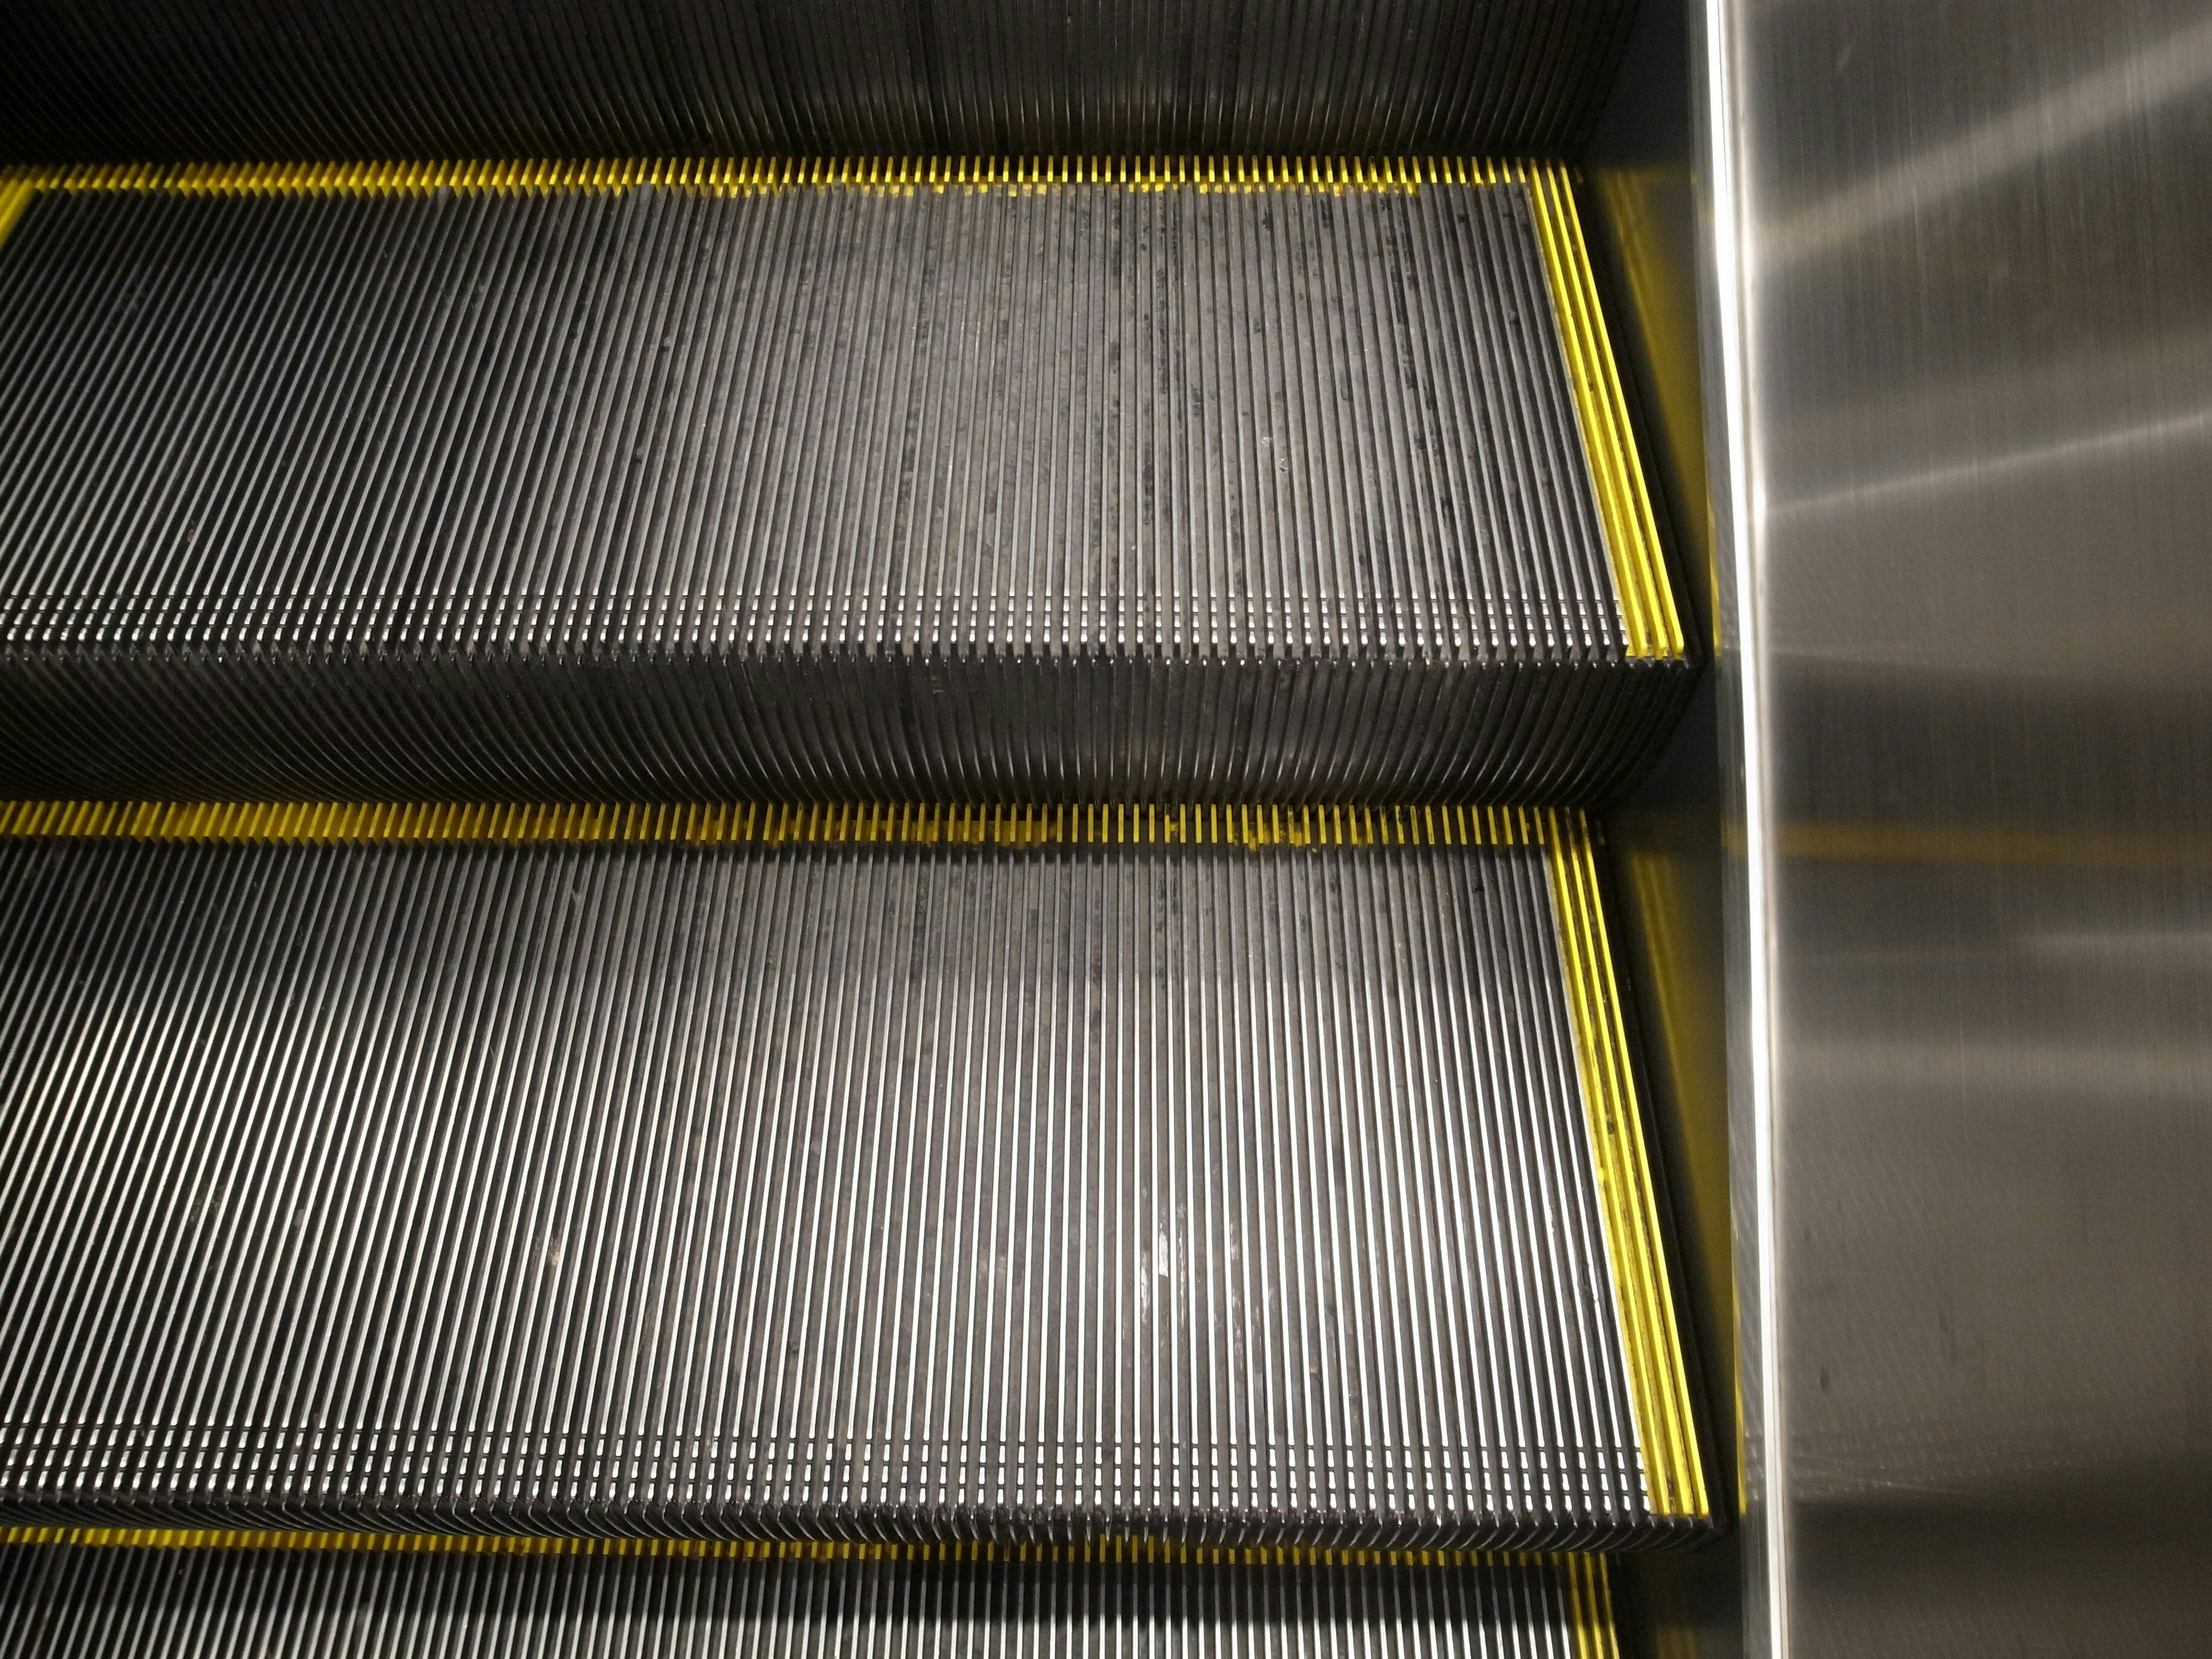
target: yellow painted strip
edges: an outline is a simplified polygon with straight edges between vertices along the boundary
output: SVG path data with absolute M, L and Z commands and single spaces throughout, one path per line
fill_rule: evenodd
M 1607 550 L 1622 612 L 1629 656 L 1638 659 L 1678 659 L 1684 654 L 1684 638 L 1652 507 L 1568 177 L 1556 164 L 1512 164 L 1504 168 L 1505 178 L 1523 184 L 1530 197 L 1597 499 Z
M 1375 164 L 1346 158 L 1310 158 L 1294 170 L 1247 158 L 1188 155 L 1110 159 L 1066 156 L 849 158 L 814 160 L 659 158 L 507 162 L 480 161 L 379 163 L 108 165 L 0 169 L 0 213 L 12 192 L 42 190 L 164 191 L 191 194 L 361 195 L 625 191 L 643 185 L 732 195 L 773 194 L 803 189 L 906 195 L 919 188 L 977 193 L 1032 194 L 1083 184 L 1145 191 L 1188 190 L 1202 193 L 1310 192 L 1412 193 L 1437 173 L 1419 163 Z
M 0 174 L 0 240 L 3 240 L 33 195 L 41 185 L 34 176 Z
M 1577 1659 L 1620 1659 L 1611 1599 L 1607 1566 L 1603 1556 L 1570 1555 L 1559 1558 Z
M 907 804 L 785 804 L 727 802 L 659 806 L 505 804 L 471 805 L 313 802 L 167 803 L 0 800 L 0 839 L 54 838 L 223 842 L 520 844 L 621 842 L 695 845 L 885 844 L 1019 847 L 1096 844 L 1234 846 L 1251 850 L 1346 845 L 1533 845 L 1546 833 L 1544 815 L 1505 809 L 1457 806 L 1165 806 L 1156 805 L 983 806 Z
M 0 1528 L 0 1545 L 159 1549 L 259 1549 L 410 1553 L 674 1557 L 714 1559 L 980 1561 L 1215 1565 L 1449 1568 L 1550 1565 L 1573 1583 L 1587 1571 L 1587 1559 L 1573 1555 L 1462 1550 L 1391 1551 L 1280 1547 L 1205 1547 L 1142 1537 L 1121 1537 L 1063 1544 L 973 1541 L 927 1543 L 609 1538 L 283 1530 L 82 1528 L 18 1526 Z
M 1656 1197 L 1588 823 L 1579 812 L 1553 811 L 1543 835 L 1608 1253 L 1649 1507 L 1656 1516 L 1704 1520 L 1711 1512 L 1695 1432 L 1682 1345 L 1657 1218 Z

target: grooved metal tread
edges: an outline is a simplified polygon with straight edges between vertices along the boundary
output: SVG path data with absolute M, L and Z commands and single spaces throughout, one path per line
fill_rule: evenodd
M 1711 1524 L 1587 831 L 1574 814 L 1418 811 L 50 807 L 0 815 L 0 1518 L 40 1521 L 748 1536 L 1616 1547 L 1697 1537 Z
M 0 1655 L 13 1659 L 161 1656 L 163 1659 L 272 1659 L 272 1656 L 845 1656 L 906 1659 L 957 1654 L 970 1659 L 1195 1659 L 1227 1651 L 1259 1659 L 1359 1659 L 1381 1651 L 1411 1659 L 1619 1659 L 1604 1563 L 1590 1557 L 1497 1557 L 1451 1565 L 1316 1563 L 1263 1566 L 1190 1563 L 943 1561 L 805 1554 L 452 1553 L 404 1547 L 430 1540 L 402 1540 L 399 1550 L 0 1546 Z
M 1383 0 L 1249 5 L 1222 0 L 537 0 L 526 6 L 455 5 L 421 0 L 149 0 L 121 8 L 70 0 L 13 0 L 0 14 L 0 160 L 142 161 L 499 154 L 873 154 L 942 150 L 1160 154 L 1237 147 L 1280 153 L 1577 149 L 1607 88 L 1633 9 L 1631 0 Z
M 507 798 L 1588 801 L 1620 785 L 1664 738 L 1691 668 L 1565 177 L 1552 168 L 1455 162 L 1089 161 L 115 170 L 23 177 L 9 187 L 0 251 L 0 788 L 21 795 Z

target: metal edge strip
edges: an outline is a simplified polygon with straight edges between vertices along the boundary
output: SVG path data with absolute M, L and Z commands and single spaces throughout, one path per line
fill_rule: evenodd
M 919 189 L 1028 191 L 1068 185 L 1114 185 L 1133 190 L 1240 193 L 1292 190 L 1328 192 L 1409 193 L 1430 184 L 1493 185 L 1500 182 L 1500 164 L 1474 158 L 1439 156 L 1386 158 L 1317 155 L 924 156 L 860 157 L 659 157 L 587 161 L 501 160 L 319 163 L 110 164 L 0 168 L 0 191 L 137 191 L 195 194 L 426 194 L 438 191 L 538 192 L 578 190 L 616 191 L 646 185 L 725 194 L 754 194 L 813 188 L 909 194 Z
M 1756 313 L 1759 249 L 1748 233 L 1753 194 L 1750 161 L 1742 149 L 1750 125 L 1739 68 L 1751 26 L 1737 0 L 1694 0 L 1690 3 L 1702 380 L 1718 603 L 1715 619 L 1720 702 L 1731 1208 L 1735 1285 L 1738 1509 L 1742 1516 L 1743 1650 L 1756 1659 L 1790 1659 L 1792 1639 L 1793 1521 L 1777 1452 L 1789 1439 L 1776 1353 L 1781 1342 L 1782 1235 L 1773 1202 L 1780 1153 L 1775 1111 L 1775 867 L 1778 854 L 1770 776 L 1764 599 L 1760 580 L 1762 513 L 1756 483 L 1759 453 Z
M 551 804 L 274 802 L 196 803 L 0 800 L 0 838 L 323 843 L 467 843 L 882 844 L 1026 846 L 1133 844 L 1235 846 L 1249 849 L 1328 846 L 1534 846 L 1557 833 L 1554 824 L 1581 816 L 1542 809 L 1456 806 L 1371 806 L 1117 804 L 1051 806 L 843 803 Z
M 1531 200 L 1614 582 L 1631 659 L 1674 660 L 1686 656 L 1685 639 L 1644 470 L 1627 412 L 1625 392 L 1606 325 L 1568 173 L 1556 163 L 1509 164 L 1504 176 L 1525 185 Z
M 1603 1556 L 1570 1554 L 1556 1558 L 1569 1603 L 1569 1622 L 1574 1636 L 1577 1659 L 1621 1659 L 1612 1602 L 1607 1564 Z
M 1711 1505 L 1698 1443 L 1684 1351 L 1657 1215 L 1656 1198 L 1588 821 L 1578 812 L 1555 814 L 1545 840 L 1562 961 L 1576 1033 L 1582 1085 L 1648 1504 L 1656 1516 L 1698 1521 L 1711 1519 Z
M 1466 1550 L 1393 1551 L 1289 1547 L 1206 1547 L 1138 1537 L 1112 1538 L 1067 1544 L 974 1541 L 922 1543 L 325 1531 L 310 1530 L 17 1526 L 0 1527 L 0 1547 L 51 1547 L 155 1549 L 231 1549 L 514 1555 L 674 1557 L 706 1559 L 866 1560 L 1062 1565 L 1127 1565 L 1462 1569 L 1512 1566 L 1550 1567 L 1562 1573 L 1577 1631 L 1586 1626 L 1610 1640 L 1612 1614 L 1602 1559 L 1578 1553 Z M 1580 1650 L 1586 1655 L 1617 1653 L 1609 1646 Z

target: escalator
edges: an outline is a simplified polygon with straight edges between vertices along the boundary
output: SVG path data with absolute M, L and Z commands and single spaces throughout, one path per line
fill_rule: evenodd
M 1600 815 L 1648 772 L 1700 675 L 1571 172 L 1626 39 L 1626 7 L 1421 3 L 1259 21 L 1237 7 L 776 9 L 577 3 L 534 15 L 260 3 L 219 18 L 181 0 L 139 27 L 57 3 L 0 24 L 0 1574 L 8 1653 L 1214 1651 L 1616 1654 L 1616 1559 L 1707 1542 L 1726 1520 Z

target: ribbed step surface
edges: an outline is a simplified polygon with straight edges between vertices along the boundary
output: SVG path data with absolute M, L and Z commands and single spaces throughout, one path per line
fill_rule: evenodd
M 1084 1565 L 475 1553 L 252 1548 L 123 1548 L 44 1545 L 0 1550 L 0 1654 L 13 1659 L 289 1659 L 292 1656 L 561 1656 L 562 1659 L 811 1659 L 828 1654 L 867 1659 L 1207 1659 L 1223 1653 L 1281 1659 L 1618 1659 L 1603 1563 L 1579 1558 L 1504 1558 L 1467 1565 Z
M 0 787 L 21 795 L 649 798 L 1586 801 L 1620 784 L 1653 748 L 1689 682 L 1683 645 L 1564 180 L 1553 172 L 1462 163 L 900 163 L 857 168 L 695 163 L 629 167 L 614 187 L 516 185 L 516 169 L 282 170 L 16 190 L 21 211 L 0 249 Z
M 1695 1534 L 1707 1514 L 1589 850 L 1577 818 L 1461 814 L 769 812 L 145 812 L 76 817 L 104 836 L 0 842 L 0 1516 L 30 1520 L 915 1539 L 974 1537 L 1618 1547 Z
M 1497 149 L 1571 154 L 1596 112 L 1633 9 L 1632 0 L 1384 0 L 1254 5 L 1233 0 L 534 0 L 528 5 L 458 5 L 429 0 L 161 0 L 158 6 L 98 7 L 76 0 L 12 0 L 0 13 L 0 161 L 201 161 L 539 153 L 570 156 L 672 153 L 1172 153 L 1233 147 L 1292 154 Z

